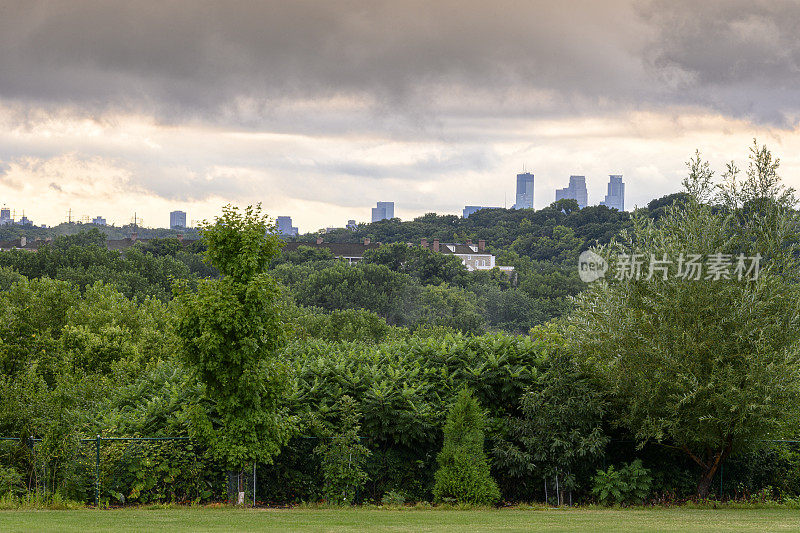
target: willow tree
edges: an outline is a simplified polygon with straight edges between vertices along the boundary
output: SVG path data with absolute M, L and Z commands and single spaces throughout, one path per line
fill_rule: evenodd
M 280 251 L 280 242 L 266 215 L 261 214 L 260 207 L 249 207 L 242 211 L 227 205 L 213 223 L 204 223 L 200 232 L 207 249 L 205 259 L 219 270 L 221 278 L 201 280 L 195 292 L 182 285 L 176 286 L 177 332 L 182 344 L 183 359 L 204 386 L 206 409 L 196 414 L 197 431 L 208 440 L 218 457 L 233 470 L 253 461 L 270 463 L 288 439 L 293 422 L 283 407 L 283 399 L 287 392 L 286 367 L 278 354 L 285 338 L 286 326 L 282 320 L 278 285 L 266 271 L 269 261 Z
M 700 469 L 696 494 L 706 498 L 714 476 L 728 456 L 761 446 L 763 440 L 781 437 L 797 421 L 800 372 L 798 349 L 800 338 L 800 265 L 798 261 L 798 220 L 793 192 L 782 185 L 777 173 L 779 163 L 766 148 L 754 144 L 745 176 L 732 162 L 717 184 L 709 165 L 698 154 L 689 162 L 689 177 L 684 181 L 689 200 L 674 204 L 658 222 L 635 216 L 632 230 L 607 247 L 594 250 L 609 262 L 606 277 L 592 283 L 578 299 L 572 319 L 579 348 L 597 367 L 623 405 L 620 422 L 630 428 L 640 442 L 656 441 L 683 451 Z

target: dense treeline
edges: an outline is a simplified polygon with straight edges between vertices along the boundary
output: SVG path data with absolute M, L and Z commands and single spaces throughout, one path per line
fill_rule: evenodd
M 374 314 L 356 310 L 317 315 L 296 309 L 294 338 L 281 353 L 290 361 L 291 392 L 286 401 L 297 422 L 291 438 L 271 465 L 259 464 L 259 500 L 278 503 L 316 501 L 325 497 L 324 460 L 314 449 L 347 431 L 337 405 L 346 396 L 353 399 L 359 422 L 358 439 L 370 452 L 363 465 L 364 481 L 357 492 L 357 501 L 378 501 L 389 492 L 400 494 L 412 502 L 431 499 L 446 410 L 462 387 L 470 389 L 487 413 L 486 446 L 492 473 L 506 501 L 544 501 L 546 483 L 552 497 L 556 480 L 575 502 L 591 499 L 592 479 L 597 469 L 642 457 L 658 475 L 652 492 L 669 498 L 686 497 L 695 491 L 691 465 L 670 451 L 653 445 L 637 452 L 631 436 L 616 426 L 617 412 L 602 385 L 570 351 L 563 337 L 552 328 L 536 329 L 531 336 L 484 335 L 471 338 L 445 328 L 421 328 L 415 333 L 388 326 Z M 99 282 L 82 293 L 70 282 L 44 279 L 19 281 L 0 295 L 3 312 L 0 393 L 0 434 L 43 439 L 32 452 L 24 443 L 1 443 L 2 473 L 18 492 L 26 486 L 55 487 L 74 499 L 93 500 L 93 447 L 76 441 L 79 436 L 192 436 L 192 443 L 103 444 L 101 497 L 110 503 L 226 499 L 225 466 L 200 439 L 192 412 L 205 406 L 203 389 L 180 359 L 169 306 L 153 298 L 138 302 Z M 766 445 L 757 462 L 743 461 L 725 472 L 730 491 L 755 492 L 769 485 L 788 494 L 800 490 L 796 454 L 789 448 Z
M 422 324 L 447 326 L 468 334 L 495 331 L 525 333 L 532 327 L 564 314 L 570 308 L 569 298 L 584 288 L 574 269 L 579 253 L 595 243 L 603 243 L 630 224 L 629 215 L 598 206 L 579 211 L 573 201 L 562 201 L 540 211 L 485 210 L 466 219 L 429 214 L 410 222 L 384 221 L 360 227 L 356 232 L 334 232 L 325 239 L 352 242 L 368 236 L 387 245 L 368 253 L 364 262 L 352 269 L 334 259 L 329 252 L 301 247 L 298 251 L 283 254 L 270 265 L 275 278 L 288 287 L 291 296 L 300 306 L 328 311 L 345 309 L 365 309 L 375 312 L 391 325 L 415 328 Z M 163 301 L 170 300 L 172 280 L 185 279 L 192 285 L 199 279 L 216 275 L 216 270 L 202 260 L 203 247 L 201 241 L 180 241 L 174 237 L 151 239 L 120 252 L 104 248 L 106 234 L 95 228 L 87 232 L 58 237 L 35 252 L 15 251 L 0 254 L 0 264 L 32 279 L 44 276 L 73 282 L 83 289 L 98 281 L 113 284 L 129 298 L 155 297 Z M 405 244 L 419 242 L 420 237 L 436 237 L 462 242 L 470 237 L 487 239 L 487 247 L 498 255 L 500 264 L 515 266 L 515 274 L 510 277 L 497 271 L 468 273 L 456 258 Z M 653 213 L 660 206 L 653 201 Z
M 229 497 L 226 474 L 257 463 L 258 500 L 275 503 L 325 500 L 333 503 L 420 501 L 489 503 L 509 501 L 633 503 L 712 495 L 743 496 L 763 490 L 776 497 L 800 495 L 800 454 L 781 439 L 794 436 L 800 380 L 797 324 L 800 320 L 796 251 L 800 245 L 792 196 L 776 179 L 777 163 L 756 147 L 745 184 L 725 182 L 718 197 L 710 194 L 711 173 L 698 158 L 691 164 L 686 194 L 659 199 L 631 216 L 562 202 L 538 212 L 483 211 L 464 220 L 428 215 L 407 224 L 389 220 L 341 237 L 360 239 L 359 232 L 386 243 L 352 267 L 310 246 L 280 255 L 280 242 L 258 210 L 226 208 L 216 223 L 205 226 L 202 243 L 159 238 L 121 252 L 106 250 L 99 232 L 62 237 L 36 251 L 0 253 L 0 436 L 20 438 L 0 442 L 0 493 L 42 490 L 89 502 L 94 490 L 93 450 L 80 436 L 179 436 L 187 441 L 134 443 L 106 441 L 101 450 L 101 500 L 112 504 L 155 501 L 205 501 Z M 700 252 L 764 256 L 763 278 L 720 277 L 680 280 L 676 264 L 661 278 L 612 277 L 585 288 L 574 273 L 578 253 L 590 247 L 614 268 L 638 249 L 678 254 L 687 246 Z M 457 259 L 406 244 L 420 237 L 456 240 L 483 238 L 518 269 L 515 279 L 497 271 L 468 273 Z M 481 225 L 493 217 L 497 233 L 486 235 Z M 717 484 L 721 464 L 726 464 L 724 486 Z
M 188 240 L 195 240 L 199 238 L 198 229 L 192 228 L 173 229 L 150 227 L 144 227 L 132 224 L 120 226 L 108 225 L 102 226 L 88 223 L 74 222 L 65 222 L 52 227 L 44 227 L 29 225 L 5 224 L 0 226 L 0 241 L 10 241 L 25 237 L 30 241 L 52 239 L 60 237 L 77 235 L 92 231 L 100 232 L 108 239 L 123 239 L 130 238 L 135 232 L 140 239 L 160 238 L 159 239 L 175 237 L 180 234 Z
M 185 279 L 194 281 L 198 278 L 215 274 L 215 270 L 203 262 L 194 243 L 184 246 L 176 238 L 153 241 L 132 247 L 123 252 L 107 249 L 105 235 L 94 229 L 77 235 L 60 237 L 40 247 L 37 251 L 13 250 L 0 253 L 0 268 L 5 267 L 30 279 L 48 278 L 72 282 L 82 289 L 99 282 L 113 284 L 129 298 L 142 299 L 154 297 L 167 302 L 171 297 L 173 279 Z
M 573 200 L 563 200 L 541 210 L 483 210 L 466 219 L 429 214 L 408 222 L 390 220 L 361 226 L 354 232 L 338 230 L 324 236 L 329 241 L 356 242 L 366 237 L 385 243 L 379 250 L 370 251 L 362 264 L 349 269 L 325 250 L 303 249 L 282 254 L 271 263 L 272 275 L 289 289 L 287 296 L 303 307 L 324 312 L 348 309 L 370 309 L 391 325 L 415 328 L 422 324 L 448 326 L 464 333 L 477 334 L 488 331 L 526 333 L 530 328 L 565 314 L 570 308 L 570 299 L 584 288 L 575 271 L 578 254 L 592 245 L 607 243 L 611 237 L 630 225 L 630 215 L 600 206 L 579 210 Z M 99 281 L 115 285 L 126 296 L 137 299 L 152 297 L 169 301 L 173 280 L 186 280 L 193 287 L 199 279 L 218 275 L 215 268 L 202 260 L 202 241 L 179 241 L 176 237 L 153 238 L 122 251 L 107 250 L 104 244 L 109 235 L 107 229 L 96 228 L 78 233 L 61 235 L 35 252 L 15 251 L 0 253 L 0 264 L 30 279 L 45 277 L 73 282 L 82 289 Z M 486 240 L 488 249 L 498 256 L 498 262 L 516 268 L 512 277 L 498 271 L 469 273 L 455 258 L 406 244 L 434 238 L 462 242 L 469 238 Z M 679 195 L 673 195 L 651 202 L 643 212 L 654 218 Z M 63 225 L 61 233 L 72 231 L 77 225 Z

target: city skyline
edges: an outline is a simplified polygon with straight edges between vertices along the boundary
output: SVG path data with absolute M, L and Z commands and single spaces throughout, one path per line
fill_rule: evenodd
M 611 174 L 609 178 L 605 199 L 595 204 L 588 201 L 587 194 L 587 182 L 585 176 L 570 175 L 568 188 L 555 189 L 555 201 L 566 198 L 576 199 L 580 208 L 595 205 L 603 205 L 623 211 L 624 207 L 625 185 L 622 181 L 624 176 Z M 533 202 L 534 173 L 525 172 L 516 175 L 517 202 L 509 208 L 514 209 L 524 209 Z M 292 217 L 287 215 L 271 216 L 277 225 L 279 234 L 289 236 L 316 231 L 314 230 L 300 231 L 298 227 L 293 225 Z M 375 208 L 371 208 L 371 222 L 394 218 L 395 202 L 377 202 Z M 192 226 L 187 224 L 186 211 L 174 210 L 169 213 L 169 229 L 182 229 Z M 21 220 L 16 220 L 12 209 L 4 205 L 0 211 L 0 225 L 14 223 L 20 224 Z M 481 209 L 495 209 L 501 206 L 467 205 L 462 210 L 461 216 L 465 218 Z M 107 220 L 102 216 L 96 216 L 89 221 L 89 215 L 74 219 L 85 224 L 107 225 Z M 345 228 L 354 229 L 357 225 L 357 219 L 348 219 Z M 337 229 L 339 226 L 325 226 L 326 230 Z M 30 224 L 29 220 L 23 215 L 24 223 Z M 68 216 L 72 216 L 71 210 Z
M 535 195 L 535 175 L 530 172 L 516 173 L 516 202 L 509 207 L 513 209 L 533 208 Z M 377 202 L 377 208 L 371 208 L 371 215 L 369 219 L 365 218 L 363 222 L 373 222 L 386 218 L 394 218 L 395 202 Z M 102 225 L 116 225 L 115 221 L 109 223 L 107 218 L 102 215 L 87 215 L 77 216 L 69 208 L 65 221 L 72 221 Z M 172 210 L 169 214 L 169 228 L 192 227 L 192 224 L 187 224 L 186 211 Z M 292 234 L 291 230 L 299 231 L 297 227 L 292 227 L 291 216 L 286 216 L 270 214 L 279 226 L 287 229 L 288 233 L 280 233 L 288 235 Z M 461 209 L 461 216 L 465 218 L 480 209 L 494 209 L 502 206 L 474 205 L 468 205 Z M 15 210 L 3 204 L 3 214 L 0 218 L 0 224 L 20 221 L 14 216 Z M 357 219 L 348 219 L 348 226 L 357 223 Z M 610 175 L 611 179 L 617 178 L 621 179 L 623 175 Z M 608 194 L 611 194 L 612 186 L 608 184 Z M 437 213 L 440 214 L 453 214 L 451 211 Z M 556 189 L 556 201 L 558 197 L 560 189 Z M 596 205 L 606 205 L 603 200 Z M 592 205 L 585 202 L 580 207 Z M 622 184 L 622 194 L 624 197 L 624 184 Z M 53 226 L 58 224 L 44 224 L 45 226 Z M 383 213 L 383 215 L 378 214 L 379 218 L 375 219 L 377 213 Z M 112 213 L 111 221 L 116 220 Z M 614 204 L 613 207 L 623 210 Z M 161 227 L 156 224 L 150 227 Z M 573 175 L 569 178 L 577 177 Z M 610 198 L 607 194 L 606 199 Z M 586 184 L 584 180 L 584 189 Z
M 627 209 L 680 189 L 686 162 L 698 148 L 718 174 L 732 158 L 745 169 L 748 149 L 754 136 L 780 157 L 787 184 L 800 190 L 800 60 L 793 43 L 800 5 L 789 2 L 736 3 L 735 8 L 720 9 L 717 2 L 611 0 L 601 3 L 584 0 L 562 4 L 533 0 L 527 3 L 434 2 L 290 3 L 271 1 L 243 4 L 83 2 L 4 2 L 0 24 L 0 199 L 38 224 L 56 225 L 66 219 L 68 211 L 125 225 L 134 211 L 153 226 L 178 205 L 196 220 L 213 219 L 227 203 L 243 206 L 260 202 L 271 216 L 290 212 L 300 228 L 323 228 L 355 217 L 366 222 L 378 198 L 396 201 L 396 216 L 407 220 L 431 211 L 461 215 L 464 205 L 511 206 L 516 202 L 513 177 L 526 163 L 536 175 L 534 209 L 548 206 L 567 174 L 586 175 L 589 199 L 604 199 L 608 187 L 598 176 L 625 174 Z

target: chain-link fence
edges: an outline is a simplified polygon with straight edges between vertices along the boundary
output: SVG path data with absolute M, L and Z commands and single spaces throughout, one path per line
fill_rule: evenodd
M 198 447 L 187 437 L 111 437 L 98 435 L 94 437 L 73 437 L 56 442 L 35 438 L 0 437 L 0 492 L 15 494 L 30 492 L 48 493 L 61 489 L 79 499 L 98 505 L 122 505 L 130 503 L 207 501 L 211 499 L 222 500 L 227 496 L 224 468 L 202 447 Z M 247 496 L 245 503 L 255 502 L 254 476 L 243 476 L 242 485 Z M 235 504 L 239 499 L 238 493 L 228 499 Z M 248 465 L 247 470 L 252 471 L 254 465 Z
M 233 505 L 256 506 L 267 502 L 274 504 L 312 499 L 324 499 L 323 488 L 324 481 L 319 468 L 321 459 L 315 451 L 321 437 L 299 436 L 283 451 L 278 465 L 248 463 L 236 470 L 230 470 L 215 458 L 207 446 L 198 444 L 187 437 L 122 437 L 97 435 L 93 437 L 68 436 L 56 439 L 25 437 L 0 437 L 0 494 L 10 493 L 17 496 L 34 493 L 49 494 L 60 492 L 75 500 L 98 506 L 109 506 L 163 502 L 190 503 L 194 502 L 225 501 Z M 361 501 L 362 489 L 358 488 L 355 495 Z M 340 437 L 322 437 L 330 441 Z
M 220 501 L 247 506 L 327 500 L 317 437 L 298 437 L 290 441 L 273 464 L 246 464 L 233 472 L 217 461 L 205 446 L 198 445 L 187 437 L 115 437 L 98 435 L 93 437 L 71 437 L 52 440 L 28 437 L 0 437 L 0 493 L 21 496 L 32 493 L 50 494 L 59 492 L 73 499 L 100 506 L 170 502 L 182 503 Z M 759 451 L 727 459 L 714 478 L 711 492 L 713 498 L 750 501 L 767 500 L 800 494 L 800 440 L 766 441 Z M 418 487 L 418 494 L 407 492 L 411 498 L 425 499 L 432 481 L 432 461 L 417 465 L 419 470 L 410 471 L 405 457 L 392 448 L 376 449 L 371 453 L 375 461 L 366 467 L 370 482 L 357 489 L 355 501 L 379 501 L 385 491 L 400 487 L 406 478 L 413 479 L 406 486 Z M 696 468 L 678 453 L 669 460 L 673 465 L 654 470 L 653 497 L 680 498 L 679 494 L 691 495 L 697 482 Z M 573 494 L 565 481 L 572 473 L 558 470 L 554 475 L 530 480 L 539 486 L 531 501 L 546 501 L 552 505 L 570 505 Z M 634 457 L 635 442 L 613 441 L 612 456 Z M 651 454 L 646 449 L 639 451 L 650 469 L 664 456 Z
M 228 471 L 227 480 L 227 487 L 228 501 L 240 505 L 256 505 L 257 481 L 256 463 L 244 467 L 240 470 L 236 471 Z

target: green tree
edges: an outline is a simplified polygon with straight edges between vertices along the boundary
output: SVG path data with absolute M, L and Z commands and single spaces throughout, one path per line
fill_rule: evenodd
M 324 481 L 323 491 L 326 501 L 338 504 L 352 504 L 368 479 L 364 467 L 370 452 L 360 441 L 359 431 L 360 427 L 359 420 L 360 416 L 355 401 L 350 396 L 344 395 L 335 407 L 340 422 L 337 429 L 325 433 L 323 442 L 315 448 L 315 453 L 321 457 L 323 477 Z
M 220 271 L 221 279 L 200 281 L 195 292 L 191 292 L 183 285 L 176 286 L 176 298 L 178 306 L 176 330 L 181 343 L 184 360 L 203 384 L 210 409 L 197 414 L 199 430 L 208 440 L 220 458 L 233 468 L 251 461 L 270 463 L 290 437 L 293 421 L 281 406 L 287 391 L 286 368 L 278 353 L 284 342 L 286 327 L 281 318 L 279 286 L 265 271 L 271 259 L 279 252 L 280 242 L 275 233 L 276 229 L 258 207 L 248 207 L 244 212 L 227 205 L 213 223 L 203 223 L 201 235 L 207 247 L 205 258 Z
M 530 474 L 537 472 L 546 480 L 558 479 L 560 490 L 572 490 L 578 487 L 578 478 L 587 479 L 598 460 L 602 457 L 609 439 L 603 428 L 603 420 L 608 406 L 599 386 L 568 349 L 565 339 L 552 327 L 541 326 L 530 332 L 542 351 L 548 355 L 535 381 L 520 399 L 521 416 L 512 418 L 509 424 L 509 433 L 514 443 L 499 442 L 493 451 L 498 463 L 515 473 L 515 482 L 524 485 L 530 481 Z M 556 498 L 561 503 L 561 493 Z
M 491 476 L 487 459 L 484 449 L 484 438 L 485 416 L 477 401 L 468 389 L 462 388 L 449 412 L 444 429 L 444 442 L 443 447 L 437 458 L 439 468 L 435 475 L 434 496 L 438 502 L 453 499 L 461 503 L 488 505 L 495 503 L 500 499 L 499 489 Z
M 384 245 L 374 250 L 367 250 L 364 255 L 364 263 L 382 264 L 395 271 L 405 273 L 410 275 L 424 285 L 438 285 L 444 283 L 463 285 L 468 277 L 468 272 L 463 264 L 457 256 L 440 253 L 417 246 L 410 246 L 404 243 L 396 243 L 388 245 Z
M 397 302 L 402 308 L 402 324 L 410 327 L 431 326 L 445 326 L 464 333 L 479 334 L 485 330 L 485 321 L 475 301 L 477 297 L 467 291 L 444 285 L 421 286 L 414 284 L 409 284 L 402 297 L 402 302 Z
M 393 329 L 385 320 L 373 312 L 361 309 L 346 309 L 344 310 L 334 310 L 329 313 L 309 311 L 299 314 L 295 321 L 299 326 L 300 331 L 310 336 L 334 342 L 357 342 L 378 343 L 385 339 Z
M 351 266 L 346 264 L 339 264 L 317 271 L 309 270 L 309 274 L 298 280 L 293 287 L 298 303 L 307 306 L 316 306 L 330 311 L 340 309 L 355 309 L 360 308 L 373 311 L 382 316 L 391 324 L 396 324 L 401 320 L 398 316 L 397 303 L 403 289 L 412 281 L 409 276 L 394 272 L 385 266 L 372 264 L 359 264 Z
M 700 467 L 697 495 L 707 497 L 715 473 L 731 454 L 754 449 L 762 439 L 776 438 L 797 420 L 797 395 L 800 390 L 798 347 L 800 340 L 800 266 L 798 262 L 798 222 L 792 191 L 779 184 L 776 162 L 767 149 L 756 146 L 752 150 L 747 176 L 740 182 L 736 165 L 729 164 L 725 182 L 717 189 L 722 206 L 714 209 L 704 202 L 714 197 L 713 173 L 698 155 L 689 162 L 689 177 L 684 181 L 689 197 L 667 209 L 659 221 L 635 216 L 633 231 L 613 247 L 597 250 L 610 258 L 611 281 L 596 281 L 580 296 L 572 320 L 580 350 L 594 362 L 622 404 L 621 421 L 630 428 L 641 443 L 652 440 L 680 449 Z M 700 276 L 686 275 L 689 253 L 732 262 L 725 275 L 716 275 L 706 266 Z M 672 258 L 666 269 L 648 277 L 652 259 Z M 645 262 L 642 276 L 628 275 L 634 254 Z M 749 269 L 756 261 L 760 266 L 759 276 L 736 271 L 739 259 Z M 761 261 L 744 259 L 761 256 Z

